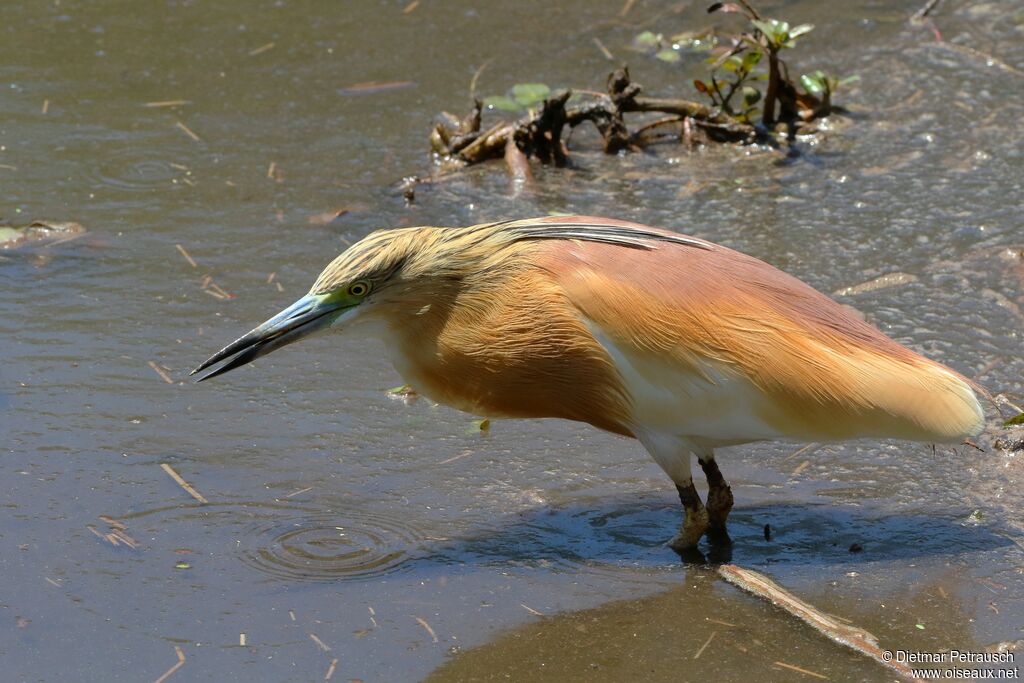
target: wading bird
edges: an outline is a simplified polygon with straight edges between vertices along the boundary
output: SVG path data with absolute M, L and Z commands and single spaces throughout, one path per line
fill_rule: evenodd
M 714 459 L 715 448 L 768 439 L 831 440 L 881 436 L 932 442 L 957 441 L 981 431 L 985 419 L 969 379 L 899 344 L 812 287 L 755 258 L 703 240 L 627 222 L 594 217 L 549 217 L 456 228 L 424 227 L 377 231 L 355 244 L 328 265 L 306 296 L 214 355 L 192 373 L 228 361 L 201 379 L 227 372 L 323 328 L 371 322 L 383 338 L 398 372 L 419 392 L 441 403 L 481 415 L 510 418 L 564 418 L 637 439 L 677 486 L 685 519 L 670 545 L 680 551 L 694 548 L 705 532 L 712 542 L 728 543 L 725 525 L 734 498 Z M 691 478 L 691 454 L 696 455 L 710 486 L 706 504 L 701 501 Z

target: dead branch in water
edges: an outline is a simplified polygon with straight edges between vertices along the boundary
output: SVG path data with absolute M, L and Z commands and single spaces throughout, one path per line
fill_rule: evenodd
M 878 663 L 898 673 L 906 681 L 920 681 L 905 664 L 892 660 L 891 654 L 887 660 L 874 635 L 860 628 L 842 623 L 835 617 L 824 613 L 793 595 L 759 572 L 731 564 L 725 564 L 718 568 L 719 575 L 728 582 L 781 608 L 800 619 L 836 643 L 843 645 L 869 657 Z

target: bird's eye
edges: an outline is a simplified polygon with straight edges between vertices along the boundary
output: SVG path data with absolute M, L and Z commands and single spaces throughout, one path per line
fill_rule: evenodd
M 362 297 L 369 293 L 370 288 L 368 282 L 360 281 L 349 286 L 348 291 L 351 296 Z

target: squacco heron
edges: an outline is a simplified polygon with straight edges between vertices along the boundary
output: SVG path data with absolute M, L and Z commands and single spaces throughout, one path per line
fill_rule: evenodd
M 319 330 L 368 322 L 382 336 L 396 370 L 419 392 L 436 401 L 474 414 L 506 418 L 565 418 L 638 440 L 676 485 L 684 511 L 682 526 L 669 545 L 680 551 L 694 548 L 705 532 L 712 543 L 729 543 L 725 525 L 734 498 L 715 461 L 715 448 L 769 439 L 824 440 L 881 437 L 947 443 L 980 433 L 985 419 L 971 382 L 954 371 L 899 344 L 839 304 L 799 280 L 759 260 L 711 242 L 619 220 L 573 216 L 499 222 L 463 228 L 422 227 L 377 231 L 356 243 L 326 267 L 305 297 L 215 354 L 192 373 L 228 360 L 202 380 L 227 372 Z M 696 456 L 710 487 L 705 504 L 691 478 L 691 454 Z

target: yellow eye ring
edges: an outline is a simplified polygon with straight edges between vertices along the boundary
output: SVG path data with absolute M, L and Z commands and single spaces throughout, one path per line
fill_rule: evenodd
M 368 283 L 364 281 L 358 281 L 349 286 L 348 292 L 351 296 L 362 297 L 368 294 L 370 290 L 370 287 Z

